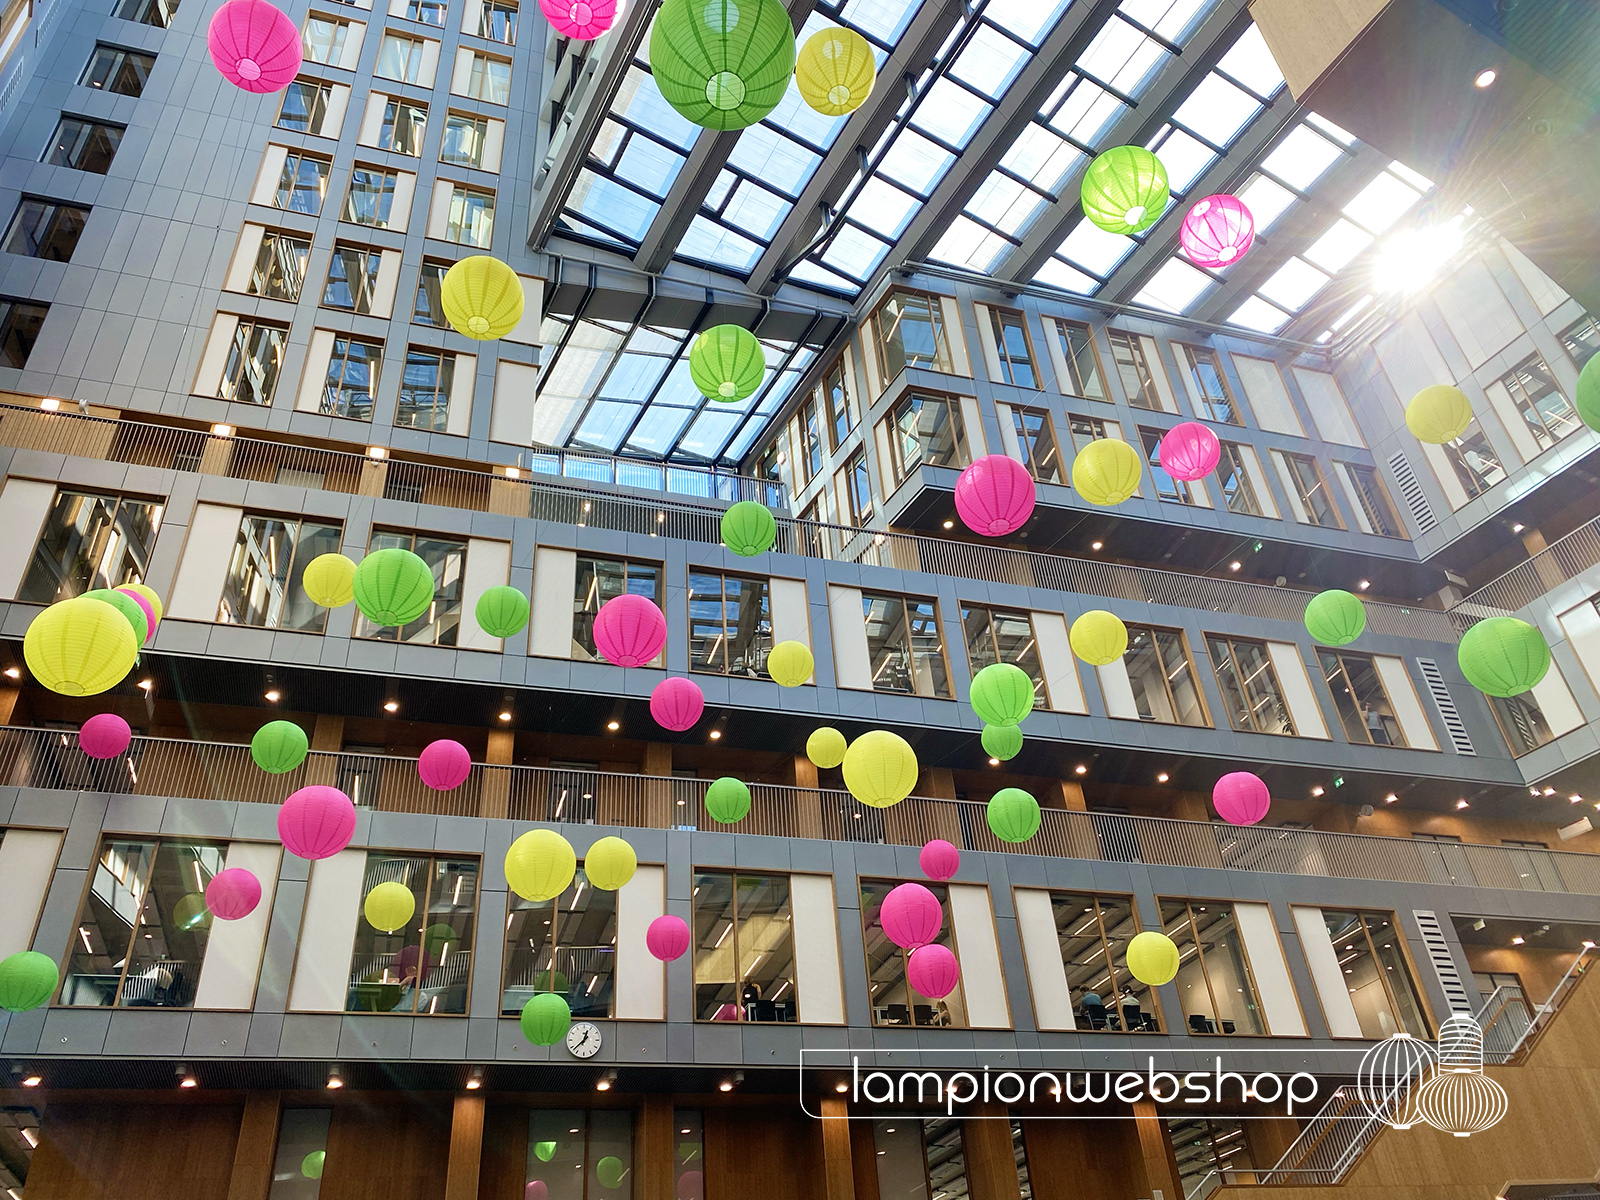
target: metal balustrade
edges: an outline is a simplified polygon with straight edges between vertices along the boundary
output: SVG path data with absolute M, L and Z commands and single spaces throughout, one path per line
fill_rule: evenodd
M 1515 613 L 1583 572 L 1600 565 L 1600 518 L 1596 518 L 1551 543 L 1542 551 L 1469 594 L 1449 611 L 1459 630 L 1463 631 L 1479 620 Z

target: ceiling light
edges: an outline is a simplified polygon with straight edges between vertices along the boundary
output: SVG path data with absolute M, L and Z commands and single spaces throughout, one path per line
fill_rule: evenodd
M 1514 523 L 1512 527 L 1512 531 L 1515 535 L 1521 533 L 1525 527 L 1523 523 Z
M 387 700 L 383 706 L 384 710 L 389 713 L 395 713 L 398 709 L 399 706 L 397 700 Z
M 1102 549 L 1103 545 L 1102 541 L 1094 541 L 1091 545 L 1091 550 L 1098 551 Z
M 848 1092 L 849 1086 L 846 1082 L 841 1081 L 835 1085 L 835 1091 L 842 1094 Z
M 1318 798 L 1324 794 L 1324 790 L 1322 786 L 1318 785 L 1313 787 L 1311 790 L 1311 795 Z
M 1511 945 L 1520 945 L 1524 944 L 1525 939 L 1520 936 L 1516 936 L 1511 939 Z
M 385 447 L 373 445 L 368 447 L 367 452 L 368 457 L 375 460 L 381 460 L 386 457 L 387 451 Z
M 1428 227 L 1403 231 L 1385 242 L 1379 252 L 1374 272 L 1374 281 L 1378 290 L 1386 292 L 1407 293 L 1415 292 L 1430 281 L 1460 250 L 1464 241 L 1463 221 L 1460 216 L 1451 221 Z
M 713 740 L 719 740 L 722 736 L 722 731 L 714 729 L 710 731 L 708 736 Z
M 147 677 L 139 682 L 138 686 L 148 693 L 153 689 L 154 684 L 152 679 Z
M 264 694 L 264 698 L 269 702 L 277 703 L 281 697 L 280 691 L 275 688 L 270 688 Z
M 1393 804 L 1397 802 L 1398 798 L 1397 794 L 1390 793 L 1385 798 L 1385 803 Z
M 521 473 L 518 467 L 508 466 L 504 468 L 505 476 L 509 479 L 515 480 L 520 478 Z
M 1586 949 L 1591 949 L 1595 948 L 1596 943 L 1591 940 L 1585 940 L 1580 944 Z
M 1548 786 L 1542 790 L 1542 795 L 1547 796 L 1555 794 L 1555 788 Z
M 719 1085 L 719 1091 L 726 1093 L 733 1091 L 733 1083 L 729 1080 L 724 1080 Z
M 329 1068 L 326 1087 L 331 1090 L 336 1090 L 342 1088 L 344 1084 L 339 1066 L 334 1065 Z
M 233 425 L 222 423 L 216 423 L 211 426 L 211 434 L 216 437 L 223 438 L 229 438 L 233 436 L 236 431 Z
M 1497 73 L 1493 68 L 1481 70 L 1474 79 L 1474 86 L 1480 90 L 1488 88 L 1494 84 L 1497 78 Z
M 1572 803 L 1582 803 L 1582 795 L 1574 794 L 1569 797 L 1569 801 Z
M 953 521 L 948 519 L 943 522 L 943 528 L 948 530 L 953 528 Z
M 22 1081 L 22 1086 L 32 1088 L 40 1086 L 42 1082 L 42 1077 L 36 1074 L 25 1077 Z
M 596 1083 L 596 1090 L 604 1092 L 611 1089 L 617 1078 L 617 1072 L 614 1067 L 605 1071 Z
M 15 680 L 20 678 L 20 671 L 17 667 L 13 666 L 7 668 L 4 672 L 5 676 L 11 679 Z
M 991 756 L 988 761 L 990 766 L 998 766 L 1001 760 L 999 758 Z
M 1086 774 L 1088 769 L 1086 765 L 1080 764 L 1074 768 L 1074 773 L 1078 775 L 1082 775 Z
M 176 1069 L 176 1073 L 179 1078 L 179 1087 L 191 1089 L 198 1087 L 198 1080 L 190 1069 L 184 1064 L 179 1064 Z
M 1358 586 L 1359 590 L 1367 590 L 1370 586 L 1370 581 L 1364 579 L 1359 581 Z
M 615 720 L 607 722 L 607 729 L 614 732 L 620 730 L 620 723 Z
M 1464 799 L 1458 799 L 1455 806 L 1457 810 L 1465 809 L 1470 807 L 1469 802 L 1463 798 Z
M 499 715 L 498 719 L 504 722 L 509 722 L 512 718 L 513 714 L 509 711 L 501 711 Z
M 1158 782 L 1163 783 L 1168 782 L 1169 776 L 1167 772 L 1159 772 L 1156 778 Z
M 469 1090 L 479 1090 L 482 1086 L 484 1075 L 484 1070 L 482 1066 L 475 1066 L 465 1086 Z
M 60 399 L 47 397 L 40 400 L 40 408 L 46 411 L 54 412 L 60 409 Z

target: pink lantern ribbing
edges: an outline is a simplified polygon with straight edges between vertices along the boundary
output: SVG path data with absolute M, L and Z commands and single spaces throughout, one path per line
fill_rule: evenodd
M 469 752 L 458 742 L 448 739 L 440 739 L 431 743 L 422 751 L 417 764 L 418 775 L 426 786 L 437 791 L 450 791 L 460 786 L 469 776 L 472 765 Z
M 688 950 L 690 942 L 690 931 L 686 923 L 680 917 L 664 915 L 654 919 L 647 928 L 646 935 L 647 948 L 654 957 L 664 962 L 676 961 Z
M 227 0 L 212 18 L 208 32 L 208 48 L 215 66 L 229 81 L 244 90 L 254 93 L 276 92 L 285 88 L 299 72 L 303 59 L 301 34 L 295 23 L 284 13 L 266 0 Z
M 926 843 L 919 853 L 919 864 L 924 874 L 932 879 L 942 881 L 952 878 L 960 866 L 960 851 L 951 843 L 941 839 L 933 839 Z
M 601 606 L 594 620 L 594 637 L 598 650 L 607 661 L 623 667 L 636 667 L 652 662 L 660 653 L 667 637 L 666 619 L 657 605 L 644 596 L 628 593 L 613 598 Z
M 207 909 L 218 919 L 230 921 L 242 919 L 254 911 L 262 898 L 263 890 L 259 879 L 251 872 L 243 868 L 226 868 L 216 874 L 206 886 L 204 895 Z
M 1270 806 L 1270 793 L 1264 781 L 1251 772 L 1235 772 L 1222 776 L 1213 787 L 1213 804 L 1218 814 L 1230 823 L 1238 825 L 1252 825 L 1262 820 Z
M 548 1200 L 548 1189 L 546 1183 L 541 1180 L 534 1180 L 527 1183 L 525 1187 L 524 1200 Z
M 123 586 L 112 590 L 127 596 L 135 601 L 140 607 L 145 615 L 147 623 L 147 634 L 144 645 L 148 645 L 155 635 L 158 622 L 153 606 L 145 595 Z
M 652 690 L 649 706 L 653 719 L 665 729 L 681 732 L 692 728 L 704 713 L 704 696 L 700 687 L 691 680 L 680 677 L 668 677 Z
M 919 947 L 910 954 L 907 965 L 907 979 L 913 991 L 923 996 L 938 999 L 948 996 L 957 986 L 960 976 L 959 964 L 954 954 L 943 945 L 931 944 Z
M 277 824 L 281 840 L 290 853 L 310 861 L 332 857 L 347 847 L 354 833 L 356 818 L 354 803 L 341 791 L 328 785 L 309 785 L 291 794 L 280 809 Z
M 85 755 L 98 760 L 112 759 L 127 750 L 131 742 L 131 729 L 127 721 L 117 714 L 106 712 L 91 717 L 80 726 L 79 745 Z
M 939 935 L 943 921 L 942 907 L 937 897 L 927 888 L 917 883 L 902 883 L 891 890 L 882 903 L 879 918 L 886 935 L 895 945 L 908 949 L 926 945 Z
M 1159 460 L 1163 469 L 1174 479 L 1191 482 L 1201 479 L 1215 469 L 1220 459 L 1220 442 L 1214 433 L 1202 423 L 1191 421 L 1178 424 L 1162 438 L 1159 447 Z
M 1036 489 L 1034 481 L 1022 464 L 1004 455 L 989 455 L 978 459 L 962 471 L 955 486 L 955 505 L 964 525 L 982 536 L 997 537 L 1013 533 L 1027 522 L 1035 507 Z
M 419 987 L 425 984 L 431 971 L 435 965 L 431 956 L 420 945 L 406 945 L 394 958 L 391 970 L 402 983 L 414 983 Z
M 581 41 L 593 40 L 608 32 L 614 24 L 620 5 L 618 0 L 540 0 L 540 10 L 556 32 L 571 39 Z
M 1202 199 L 1193 205 L 1182 221 L 1179 232 L 1180 244 L 1186 256 L 1198 266 L 1215 269 L 1228 266 L 1243 257 L 1251 247 L 1255 234 L 1254 219 L 1248 207 L 1234 195 L 1218 194 Z

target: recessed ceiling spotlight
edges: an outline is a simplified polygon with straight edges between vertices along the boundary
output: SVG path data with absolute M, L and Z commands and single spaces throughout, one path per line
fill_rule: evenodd
M 1469 802 L 1463 798 L 1457 801 L 1455 806 L 1457 810 L 1465 809 L 1470 807 Z
M 1242 567 L 1242 562 L 1235 560 L 1229 563 L 1229 569 L 1232 571 L 1239 571 Z
M 1324 794 L 1324 790 L 1322 786 L 1318 785 L 1311 788 L 1311 795 L 1318 798 Z
M 1397 802 L 1398 797 L 1395 793 L 1390 793 L 1385 798 L 1385 803 L 1393 804 Z
M 1514 936 L 1511 940 L 1511 944 L 1516 945 L 1521 945 L 1525 943 L 1525 939 L 1520 936 Z
M 1542 795 L 1547 796 L 1555 794 L 1555 788 L 1548 786 L 1542 790 Z
M 138 686 L 147 693 L 152 692 L 154 684 L 153 679 L 147 677 L 138 682 Z
M 849 1086 L 846 1082 L 840 1081 L 835 1086 L 835 1091 L 842 1094 L 848 1092 Z
M 1493 68 L 1481 70 L 1474 78 L 1474 86 L 1480 90 L 1489 88 L 1497 81 L 1497 73 Z
M 991 756 L 988 761 L 990 766 L 996 766 L 1000 765 L 1000 759 L 996 757 Z
M 59 411 L 61 404 L 59 399 L 51 397 L 47 397 L 40 400 L 40 409 L 53 412 Z
M 1367 590 L 1370 586 L 1370 581 L 1364 579 L 1359 581 L 1358 586 L 1359 590 Z
M 1078 775 L 1082 775 L 1086 774 L 1088 769 L 1086 765 L 1080 764 L 1074 768 L 1074 773 Z
M 15 680 L 20 679 L 20 671 L 16 666 L 5 668 L 4 675 L 9 678 Z
M 1098 551 L 1103 548 L 1103 542 L 1097 540 L 1091 543 L 1091 550 Z
M 1512 527 L 1512 532 L 1515 534 L 1519 534 L 1525 529 L 1525 525 L 1521 523 L 1514 523 Z
M 1582 802 L 1583 797 L 1578 794 L 1574 794 L 1569 797 L 1569 801 L 1574 804 Z
M 397 701 L 392 699 L 385 702 L 383 706 L 384 710 L 390 714 L 397 712 L 399 705 Z
M 473 1069 L 469 1078 L 465 1085 L 468 1090 L 478 1090 L 482 1087 L 484 1076 L 484 1068 L 476 1065 Z
M 720 730 L 714 729 L 709 732 L 709 738 L 713 740 L 719 740 L 722 736 L 722 731 Z
M 949 530 L 953 528 L 953 520 L 948 519 L 943 522 L 943 529 Z
M 344 1086 L 340 1066 L 334 1065 L 329 1068 L 326 1085 L 327 1089 L 334 1090 L 340 1089 Z
M 616 731 L 620 729 L 620 724 L 617 720 L 612 720 L 607 723 L 607 729 L 611 731 Z
M 269 702 L 275 703 L 281 699 L 281 692 L 276 688 L 270 688 L 264 694 L 264 698 Z
M 1158 782 L 1163 783 L 1168 782 L 1169 778 L 1169 774 L 1166 772 L 1160 772 L 1156 777 Z
M 21 1082 L 23 1087 L 36 1088 L 42 1083 L 42 1077 L 37 1074 L 33 1074 L 24 1078 Z
M 509 711 L 501 711 L 498 719 L 504 722 L 508 722 L 512 720 L 513 714 Z

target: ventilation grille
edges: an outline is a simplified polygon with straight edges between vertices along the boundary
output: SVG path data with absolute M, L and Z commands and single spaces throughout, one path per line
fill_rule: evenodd
M 1458 754 L 1476 756 L 1476 750 L 1436 662 L 1432 659 L 1418 658 L 1418 662 L 1425 683 L 1442 718 L 1453 747 Z
M 1437 520 L 1408 459 L 1403 452 L 1396 452 L 1388 461 L 1389 468 L 1404 499 L 1419 533 L 1427 533 L 1437 526 Z
M 1413 910 L 1425 947 L 1452 1012 L 1473 1012 L 1470 998 L 1458 971 L 1440 923 L 1435 913 L 1427 910 Z

